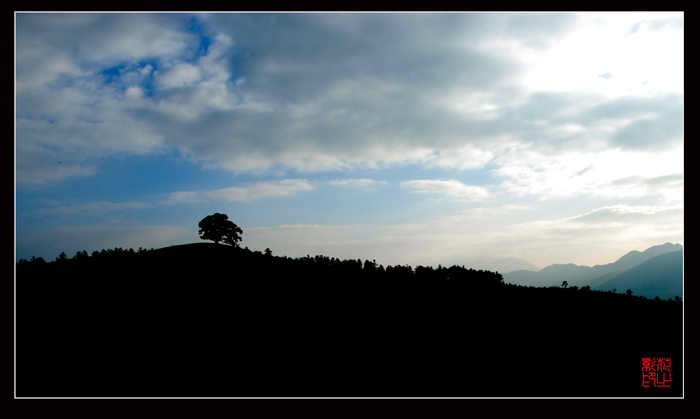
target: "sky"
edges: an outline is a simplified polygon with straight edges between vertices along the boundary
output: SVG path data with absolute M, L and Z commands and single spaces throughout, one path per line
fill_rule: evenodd
M 670 242 L 683 244 L 684 136 L 684 13 L 163 13 L 15 13 L 15 259 L 37 257 L 53 261 L 59 254 L 115 248 L 155 248 L 202 241 L 197 234 L 199 220 L 214 213 L 224 213 L 243 230 L 241 246 L 291 257 L 322 255 L 344 259 L 368 259 L 386 265 L 463 265 L 476 268 L 487 258 L 520 258 L 540 268 L 556 263 L 609 264 L 630 251 Z

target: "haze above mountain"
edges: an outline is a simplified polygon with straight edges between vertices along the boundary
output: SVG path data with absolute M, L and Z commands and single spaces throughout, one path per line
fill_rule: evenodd
M 508 257 L 506 258 L 486 258 L 470 259 L 459 264 L 472 269 L 479 270 L 497 271 L 502 274 L 508 272 L 520 270 L 535 271 L 539 271 L 539 268 L 531 263 L 521 258 Z

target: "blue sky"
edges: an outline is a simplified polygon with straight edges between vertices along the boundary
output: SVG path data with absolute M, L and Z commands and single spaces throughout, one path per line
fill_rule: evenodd
M 207 215 L 223 212 L 243 230 L 243 246 L 293 257 L 320 254 L 342 258 L 376 259 L 381 264 L 465 264 L 478 268 L 480 259 L 521 258 L 541 268 L 553 263 L 599 264 L 612 262 L 624 254 L 667 242 L 683 243 L 683 205 L 684 13 L 295 13 L 269 14 L 15 13 L 15 127 L 16 259 L 40 256 L 52 261 L 58 254 L 115 247 L 159 247 L 199 241 L 196 224 Z

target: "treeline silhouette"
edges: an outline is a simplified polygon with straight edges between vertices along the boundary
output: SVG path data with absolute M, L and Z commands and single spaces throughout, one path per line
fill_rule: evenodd
M 471 281 L 470 285 L 503 284 L 503 276 L 497 272 L 478 270 L 455 265 L 448 268 L 440 265 L 436 268 L 419 265 L 414 269 L 409 265 L 384 266 L 368 260 L 340 259 L 321 255 L 293 258 L 273 256 L 269 248 L 264 252 L 231 247 L 239 252 L 247 252 L 248 263 L 259 264 L 258 270 L 292 270 L 305 272 L 306 276 L 339 278 L 348 277 L 358 279 L 358 275 L 368 278 L 377 279 L 383 278 L 400 279 L 441 280 L 454 280 Z M 90 256 L 86 250 L 78 251 L 70 260 L 64 251 L 51 263 L 60 263 L 72 260 L 87 262 L 89 258 L 93 261 L 137 261 L 132 257 L 155 250 L 139 247 L 138 250 L 115 247 L 116 248 L 92 252 Z M 18 268 L 27 269 L 47 263 L 43 258 L 32 256 L 31 260 L 19 259 Z M 564 280 L 562 287 L 556 286 L 547 287 L 551 289 L 566 288 L 571 291 L 591 291 L 591 286 L 570 286 Z M 536 287 L 507 284 L 519 288 L 535 288 L 542 289 L 546 287 Z M 681 298 L 677 296 L 665 301 L 681 302 Z M 623 293 L 632 297 L 632 291 L 628 289 Z M 616 293 L 618 290 L 610 290 L 609 293 Z M 643 296 L 634 296 L 643 299 L 648 299 Z M 662 300 L 656 296 L 655 301 Z M 78 265 L 70 265 L 77 269 Z
M 84 250 L 75 252 L 77 253 L 70 259 L 77 260 L 85 260 L 91 257 L 95 259 L 116 258 L 120 258 L 129 257 L 138 253 L 140 254 L 149 251 L 141 247 L 136 252 L 133 248 L 125 249 L 116 246 L 114 249 L 103 249 L 100 251 L 93 251 L 91 256 Z M 31 263 L 32 266 L 41 265 L 47 263 L 42 257 L 38 257 L 32 256 L 30 260 L 24 259 L 20 259 L 18 262 L 18 267 L 24 267 Z M 69 259 L 65 252 L 61 252 L 53 262 L 63 262 Z M 150 250 L 154 250 L 152 247 Z
M 324 256 L 292 258 L 223 245 L 200 243 L 145 251 L 117 250 L 75 254 L 74 258 L 60 257 L 52 262 L 23 261 L 17 264 L 17 393 L 21 396 L 195 396 L 467 397 L 536 396 L 555 397 L 661 397 L 682 395 L 683 313 L 680 301 L 649 300 L 638 296 L 569 287 L 534 288 L 504 284 L 501 274 L 462 267 L 382 266 L 373 261 L 345 260 Z M 641 357 L 672 357 L 673 375 L 671 388 L 642 388 Z

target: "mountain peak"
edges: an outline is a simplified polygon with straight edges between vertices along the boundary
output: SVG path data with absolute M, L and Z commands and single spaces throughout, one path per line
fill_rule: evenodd
M 673 244 L 669 242 L 661 245 L 653 246 L 641 252 L 636 250 L 632 250 L 613 263 L 608 265 L 623 265 L 629 263 L 636 265 L 650 258 L 666 253 L 679 250 L 682 250 L 683 246 L 679 244 Z M 596 265 L 602 267 L 607 265 Z
M 663 250 L 662 254 L 663 253 L 666 253 L 670 251 L 682 250 L 683 246 L 679 243 L 673 244 L 669 242 L 666 243 L 661 245 L 655 246 L 653 246 L 644 251 L 643 253 L 651 252 L 652 253 L 656 251 Z

